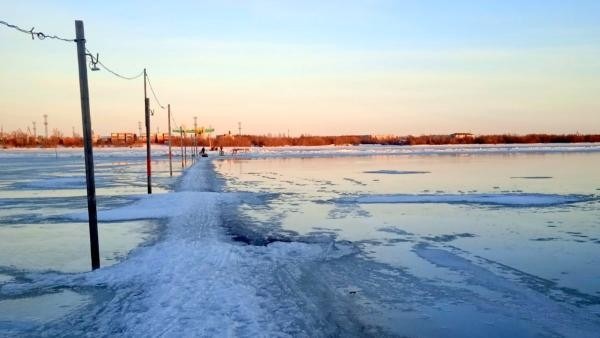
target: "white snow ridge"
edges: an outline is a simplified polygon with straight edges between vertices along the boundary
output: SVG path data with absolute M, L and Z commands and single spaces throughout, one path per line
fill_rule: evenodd
M 131 204 L 122 207 L 106 210 L 102 210 L 98 211 L 98 217 L 99 221 L 118 221 L 144 219 L 172 218 L 181 216 L 196 212 L 197 206 L 207 204 L 224 196 L 215 192 L 181 191 L 161 194 L 143 195 L 137 196 L 137 201 Z M 86 211 L 85 212 L 67 215 L 68 218 L 80 221 L 88 221 L 88 216 Z
M 590 201 L 596 199 L 595 197 L 586 195 L 570 195 L 548 194 L 526 193 L 506 193 L 504 194 L 400 194 L 378 195 L 366 195 L 353 198 L 341 198 L 336 200 L 337 202 L 348 203 L 362 203 L 366 204 L 381 203 L 437 203 L 460 204 L 479 204 L 490 205 L 513 206 L 550 206 Z

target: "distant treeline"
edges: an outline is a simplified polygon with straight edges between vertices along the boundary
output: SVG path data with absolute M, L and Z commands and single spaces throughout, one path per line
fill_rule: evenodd
M 434 135 L 408 136 L 406 139 L 406 145 L 433 145 L 456 144 L 521 144 L 544 143 L 583 143 L 600 142 L 600 134 L 532 134 L 522 135 L 501 134 L 497 135 L 480 135 L 468 137 L 457 137 L 450 135 Z
M 198 146 L 209 147 L 248 147 L 305 146 L 342 145 L 377 144 L 386 145 L 433 145 L 456 144 L 520 144 L 543 143 L 581 143 L 600 142 L 600 134 L 538 134 L 516 135 L 506 134 L 488 135 L 453 134 L 455 135 L 387 136 L 357 135 L 327 136 L 318 136 L 302 135 L 298 137 L 254 135 L 220 135 L 209 139 L 205 137 L 197 137 Z M 51 136 L 47 138 L 39 136 L 35 137 L 27 133 L 20 131 L 13 132 L 0 135 L 0 146 L 4 148 L 35 147 L 83 147 L 83 139 L 77 135 L 65 137 L 58 130 L 54 130 Z M 95 146 L 141 146 L 145 145 L 145 140 L 134 138 L 125 141 L 108 137 L 99 138 L 94 142 Z M 157 136 L 150 139 L 153 144 L 167 144 L 168 137 L 162 138 Z M 182 142 L 180 136 L 172 135 L 172 146 L 180 146 Z M 194 143 L 192 134 L 183 139 L 183 145 L 190 146 Z
M 217 138 L 215 144 L 222 146 L 303 146 L 341 145 L 379 144 L 384 145 L 434 145 L 457 144 L 517 144 L 546 143 L 583 143 L 600 142 L 600 134 L 589 135 L 573 134 L 556 135 L 552 134 L 538 134 L 516 135 L 504 134 L 502 135 L 457 136 L 449 135 L 391 136 L 353 135 L 335 136 L 316 136 L 282 137 L 248 135 L 236 136 L 222 136 Z
M 57 146 L 72 147 L 83 147 L 83 141 L 81 137 L 76 135 L 72 137 L 65 137 L 61 132 L 56 129 L 54 129 L 51 135 L 47 138 L 39 135 L 35 136 L 30 133 L 19 130 L 13 132 L 0 134 L 0 146 L 6 148 L 10 147 L 23 148 L 39 147 L 48 148 L 52 148 Z
M 335 145 L 346 145 L 375 144 L 380 143 L 370 136 L 345 135 L 341 136 L 308 136 L 304 135 L 297 137 L 275 136 L 246 135 L 236 136 L 222 135 L 216 138 L 216 145 L 225 147 L 232 146 L 241 146 L 245 147 L 254 146 L 262 147 L 265 146 L 269 147 L 286 146 L 312 146 Z M 402 144 L 403 140 L 401 137 L 391 137 L 385 140 L 385 144 Z

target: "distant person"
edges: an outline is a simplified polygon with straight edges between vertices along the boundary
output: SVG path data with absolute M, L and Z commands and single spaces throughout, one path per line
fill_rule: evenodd
M 203 146 L 200 152 L 201 156 L 204 157 L 208 157 L 208 154 L 206 152 L 205 146 L 204 148 Z
M 220 146 L 219 152 L 220 156 L 224 156 L 223 146 Z

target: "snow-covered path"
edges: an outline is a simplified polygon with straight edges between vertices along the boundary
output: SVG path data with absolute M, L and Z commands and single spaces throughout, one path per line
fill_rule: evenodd
M 220 210 L 235 202 L 237 195 L 212 192 L 214 175 L 208 175 L 210 163 L 206 161 L 191 167 L 182 179 L 180 191 L 186 191 L 181 196 L 190 200 L 180 202 L 183 209 L 174 217 L 168 220 L 163 238 L 149 246 L 139 248 L 120 264 L 84 274 L 39 276 L 38 281 L 31 284 L 4 288 L 4 292 L 27 292 L 23 288 L 36 291 L 70 288 L 82 291 L 93 289 L 97 302 L 57 322 L 52 322 L 36 329 L 38 333 L 53 335 L 95 336 L 102 335 L 145 336 L 304 336 L 350 334 L 358 334 L 359 327 L 346 310 L 337 315 L 336 307 L 349 308 L 328 296 L 332 292 L 319 283 L 318 275 L 311 278 L 311 266 L 351 253 L 351 248 L 336 246 L 332 242 L 317 244 L 275 242 L 265 246 L 244 245 L 230 240 L 221 225 Z

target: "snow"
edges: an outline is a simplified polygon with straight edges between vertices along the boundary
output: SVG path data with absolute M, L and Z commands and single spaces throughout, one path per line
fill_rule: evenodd
M 468 238 L 468 233 L 417 238 L 437 246 L 405 242 L 417 259 L 456 277 L 459 281 L 430 279 L 411 275 L 406 267 L 397 269 L 368 259 L 368 252 L 360 251 L 352 244 L 324 236 L 302 242 L 275 242 L 265 245 L 245 245 L 231 239 L 223 212 L 238 205 L 250 193 L 222 193 L 209 161 L 198 161 L 181 179 L 175 192 L 135 196 L 128 205 L 98 211 L 101 222 L 159 218 L 164 224 L 164 232 L 157 241 L 137 248 L 123 262 L 88 273 L 23 273 L 17 278 L 0 277 L 0 310 L 17 308 L 20 312 L 0 316 L 0 334 L 39 336 L 377 336 L 399 335 L 420 336 L 534 336 L 538 335 L 595 336 L 599 319 L 583 310 L 551 298 L 555 289 L 545 292 L 535 289 L 541 278 L 514 271 L 515 278 L 505 276 L 467 255 L 451 248 L 447 240 L 453 236 Z M 459 154 L 506 152 L 529 152 L 600 151 L 599 145 L 544 145 L 539 146 L 415 147 L 318 147 L 254 148 L 241 158 L 284 157 L 367 156 L 379 154 L 409 155 L 422 153 Z M 597 200 L 596 196 L 524 193 L 500 194 L 416 194 L 366 195 L 339 198 L 333 201 L 355 205 L 363 203 L 448 203 L 511 206 L 551 206 Z M 47 318 L 36 314 L 39 303 L 59 304 L 62 310 Z M 139 156 L 141 149 L 124 149 L 114 152 L 96 151 L 99 157 Z M 390 225 L 377 227 L 380 232 L 407 237 L 413 234 Z M 47 182 L 49 189 L 74 184 L 76 178 Z M 416 172 L 393 170 L 375 170 L 375 174 L 411 174 Z M 66 216 L 77 221 L 87 221 L 86 212 Z M 398 331 L 376 331 L 379 324 Z M 154 149 L 163 157 L 164 148 Z M 81 156 L 75 151 L 69 151 L 70 156 Z M 26 297 L 25 302 L 13 301 Z
M 384 203 L 437 203 L 460 204 L 478 204 L 508 206 L 551 206 L 596 200 L 599 198 L 589 195 L 571 195 L 549 194 L 527 193 L 507 193 L 505 194 L 400 194 L 378 195 L 365 195 L 353 198 L 346 197 L 335 200 L 335 202 L 346 203 L 361 203 L 365 204 Z
M 308 336 L 315 332 L 330 335 L 354 328 L 350 322 L 347 329 L 341 329 L 333 321 L 331 304 L 323 304 L 319 294 L 313 292 L 316 286 L 299 288 L 302 265 L 337 259 L 355 253 L 354 247 L 329 240 L 315 243 L 275 242 L 265 246 L 243 245 L 231 240 L 221 224 L 220 211 L 234 200 L 231 195 L 211 192 L 211 178 L 206 173 L 210 162 L 204 161 L 190 168 L 182 179 L 179 192 L 160 195 L 145 196 L 128 206 L 100 212 L 100 218 L 106 220 L 116 220 L 155 217 L 169 217 L 164 235 L 156 244 L 138 248 L 124 262 L 89 273 L 77 274 L 34 274 L 32 283 L 12 283 L 1 285 L 0 292 L 5 295 L 17 295 L 69 287 L 80 288 L 101 286 L 112 294 L 107 301 L 88 305 L 96 308 L 71 312 L 63 321 L 46 323 L 32 334 L 82 336 L 86 335 L 157 336 Z
M 122 207 L 106 210 L 99 210 L 98 215 L 99 221 L 116 221 L 146 219 L 155 219 L 177 217 L 194 212 L 194 208 L 199 204 L 206 204 L 218 198 L 219 193 L 208 192 L 181 191 L 161 194 L 141 195 L 136 196 L 136 201 L 128 205 Z M 67 218 L 79 221 L 87 221 L 88 217 L 87 213 L 81 213 L 66 215 Z
M 514 153 L 553 153 L 576 152 L 600 152 L 600 143 L 572 143 L 568 144 L 551 144 L 471 145 L 438 145 L 394 146 L 372 145 L 346 146 L 298 146 L 276 147 L 249 147 L 247 153 L 237 154 L 233 156 L 228 148 L 224 148 L 226 155 L 222 157 L 218 156 L 216 152 L 209 152 L 209 157 L 222 158 L 261 158 L 320 157 L 359 156 L 392 155 L 442 155 Z M 79 148 L 71 148 L 43 149 L 34 148 L 30 149 L 0 149 L 0 158 L 31 157 L 79 157 L 83 159 L 83 150 Z M 137 157 L 141 158 L 145 157 L 145 148 L 141 147 L 128 148 L 124 147 L 111 147 L 107 148 L 94 148 L 94 157 L 127 158 Z M 168 147 L 163 145 L 152 145 L 152 156 L 163 158 L 168 156 Z M 172 152 L 175 156 L 180 156 L 180 151 L 178 147 L 173 147 Z
M 302 158 L 325 157 L 356 156 L 397 155 L 453 155 L 513 153 L 552 153 L 575 152 L 600 152 L 600 143 L 576 143 L 574 144 L 529 144 L 507 145 L 447 145 L 433 146 L 429 145 L 419 146 L 393 146 L 371 145 L 349 146 L 318 146 L 304 147 L 300 146 L 280 147 L 249 147 L 249 153 L 239 154 L 232 157 L 239 158 Z M 232 158 L 228 152 L 225 158 Z

